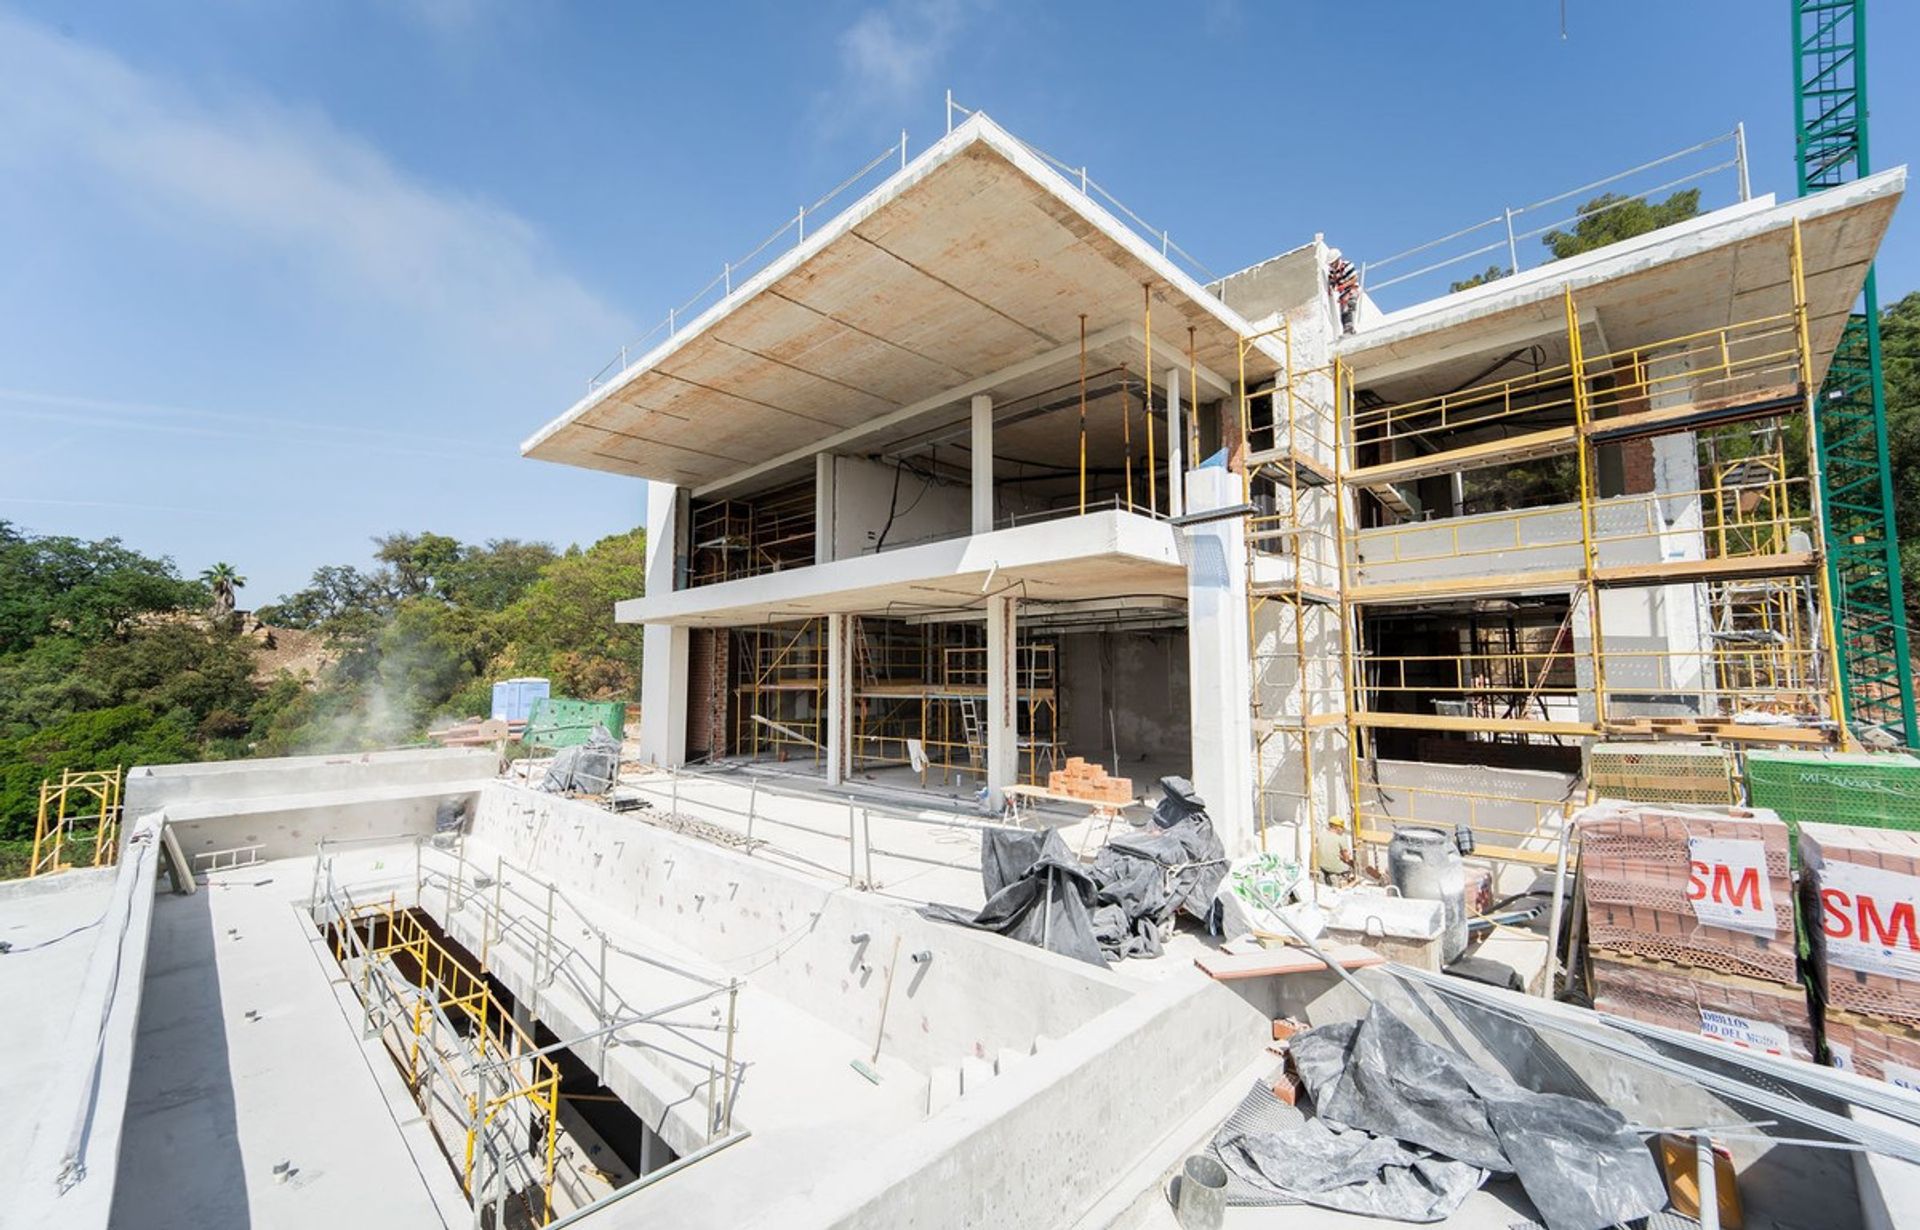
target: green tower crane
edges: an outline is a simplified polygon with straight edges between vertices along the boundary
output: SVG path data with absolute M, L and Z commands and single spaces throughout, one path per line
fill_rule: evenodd
M 1876 284 L 1871 268 L 1866 276 L 1861 309 L 1850 316 L 1817 399 L 1814 422 L 1822 472 L 1826 554 L 1834 598 L 1843 695 L 1851 722 L 1880 725 L 1908 746 L 1920 746 L 1894 511 Z M 1791 0 L 1795 79 L 1796 162 L 1801 195 L 1839 185 L 1869 173 L 1865 0 Z

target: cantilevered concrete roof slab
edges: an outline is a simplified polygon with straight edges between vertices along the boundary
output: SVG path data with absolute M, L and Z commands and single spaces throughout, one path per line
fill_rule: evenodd
M 743 626 L 836 613 L 908 616 L 983 608 L 987 596 L 1012 592 L 1030 601 L 1076 601 L 1117 596 L 1185 597 L 1188 571 L 1181 553 L 1180 533 L 1166 522 L 1124 511 L 1107 511 L 824 563 L 820 565 L 622 601 L 615 606 L 619 622 L 699 626 Z
M 1341 340 L 1337 348 L 1354 368 L 1357 383 L 1396 398 L 1430 391 L 1393 387 L 1402 374 L 1420 373 L 1423 381 L 1469 380 L 1485 367 L 1486 356 L 1538 341 L 1546 365 L 1566 361 L 1564 289 L 1571 287 L 1590 349 L 1620 350 L 1787 313 L 1793 308 L 1789 254 L 1794 223 L 1800 222 L 1813 354 L 1821 376 L 1904 190 L 1907 170 L 1901 166 L 1785 204 L 1765 196 L 1612 245 L 1388 314 Z
M 1185 371 L 1190 327 L 1205 400 L 1223 394 L 1239 368 L 1239 338 L 1254 331 L 1243 320 L 991 120 L 977 114 L 818 232 L 533 436 L 521 449 L 528 456 L 710 490 L 759 478 L 821 449 L 871 450 L 890 444 L 889 433 L 981 392 L 1002 403 L 1055 387 L 1079 367 L 1082 313 L 1093 365 L 1146 362 L 1144 286 L 1151 286 L 1155 376 L 1174 365 Z M 1248 355 L 1248 379 L 1270 375 L 1279 366 L 1269 349 Z

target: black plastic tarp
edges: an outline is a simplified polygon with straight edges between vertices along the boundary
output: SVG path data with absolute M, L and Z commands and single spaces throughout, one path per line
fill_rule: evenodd
M 1111 840 L 1090 866 L 1080 864 L 1056 833 L 991 827 L 982 833 L 981 864 L 986 903 L 978 912 L 932 904 L 921 911 L 929 917 L 995 931 L 1095 964 L 1132 956 L 1158 956 L 1177 912 L 1205 920 L 1227 868 L 1224 849 L 1189 781 L 1173 776 L 1161 781 L 1164 796 L 1146 828 Z
M 1035 832 L 992 827 L 982 832 L 981 857 L 983 880 L 989 898 L 977 912 L 935 903 L 921 908 L 923 916 L 995 932 L 1103 967 L 1107 962 L 1093 929 L 1092 912 L 1095 890 L 1093 878 L 1054 831 Z

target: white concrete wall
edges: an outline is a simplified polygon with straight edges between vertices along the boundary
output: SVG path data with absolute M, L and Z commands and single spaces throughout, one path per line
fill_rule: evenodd
M 297 757 L 182 765 L 135 767 L 127 777 L 125 814 L 131 817 L 164 809 L 186 856 L 258 846 L 249 857 L 261 860 L 311 855 L 319 838 L 347 839 L 432 833 L 437 806 L 447 798 L 476 799 L 480 783 L 495 776 L 499 760 L 491 749 L 421 749 L 334 756 Z
M 842 456 L 834 457 L 833 559 L 845 559 L 881 550 L 880 535 L 885 530 L 884 550 L 968 533 L 970 522 L 970 490 L 965 484 L 943 480 L 929 484 L 925 477 L 909 472 L 899 472 L 896 492 L 896 466 L 858 457 Z M 891 529 L 887 529 L 890 507 L 894 510 Z
M 466 781 L 495 775 L 499 758 L 489 749 L 445 749 L 431 748 L 134 767 L 128 771 L 124 794 L 124 813 L 132 818 L 174 803 L 248 800 L 272 796 L 374 787 L 383 788 Z
M 649 763 L 670 767 L 684 763 L 686 751 L 689 663 L 691 632 L 686 627 L 649 623 L 644 626 L 639 749 L 641 758 Z M 648 484 L 648 504 L 646 558 L 646 590 L 649 595 L 671 595 L 674 590 L 676 559 L 684 533 L 681 518 L 685 505 L 680 489 L 656 481 Z
M 667 939 L 698 951 L 723 968 L 742 974 L 795 1007 L 855 1037 L 874 1038 L 880 1026 L 881 979 L 856 976 L 859 962 L 883 968 L 898 936 L 903 963 L 887 1017 L 885 1053 L 922 1069 L 956 1063 L 962 1055 L 996 1056 L 1002 1048 L 1029 1049 L 1037 1036 L 1062 1037 L 1128 997 L 1126 981 L 1082 962 L 925 918 L 882 896 L 828 886 L 808 876 L 598 808 L 496 782 L 483 792 L 472 834 L 532 870 L 565 884 L 569 892 L 631 913 Z M 935 955 L 922 967 L 907 964 L 907 954 L 926 949 Z M 858 932 L 870 937 L 861 952 L 848 938 Z

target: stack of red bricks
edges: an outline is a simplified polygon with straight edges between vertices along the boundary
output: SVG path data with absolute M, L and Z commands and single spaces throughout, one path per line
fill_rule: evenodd
M 1093 764 L 1080 757 L 1069 757 L 1064 768 L 1051 771 L 1048 778 L 1048 791 L 1086 801 L 1113 805 L 1123 805 L 1134 801 L 1132 779 L 1111 776 L 1097 764 Z
M 1756 809 L 1603 801 L 1574 817 L 1579 829 L 1596 1008 L 1622 1016 L 1691 1032 L 1754 1049 L 1811 1060 L 1815 1054 L 1813 1021 L 1798 973 L 1789 829 L 1773 812 Z
M 1799 839 L 1814 970 L 1825 1007 L 1827 1041 L 1834 1065 L 1911 1088 L 1920 1087 L 1920 921 L 1915 920 L 1920 896 L 1920 833 L 1812 823 L 1801 826 Z

